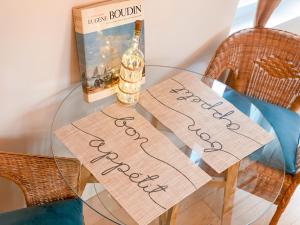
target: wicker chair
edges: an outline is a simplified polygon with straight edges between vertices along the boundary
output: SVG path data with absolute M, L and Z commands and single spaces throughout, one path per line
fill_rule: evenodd
M 27 206 L 41 205 L 44 204 L 59 200 L 74 198 L 76 195 L 66 184 L 62 178 L 57 168 L 56 163 L 53 158 L 49 157 L 35 156 L 11 153 L 0 152 L 0 176 L 8 179 L 16 183 L 20 187 L 24 194 Z M 69 184 L 76 190 L 80 173 L 80 165 L 78 161 L 64 158 L 59 158 L 57 161 Z
M 219 46 L 204 75 L 217 79 L 223 79 L 230 86 L 237 91 L 243 94 L 296 111 L 300 109 L 300 37 L 291 33 L 274 29 L 260 28 L 244 29 L 233 34 L 229 37 Z M 286 174 L 282 192 L 276 201 L 278 205 L 277 210 L 272 220 L 271 224 L 276 224 L 300 181 L 300 149 L 298 148 L 297 175 Z M 226 78 L 224 79 L 224 72 L 230 70 Z M 273 170 L 270 168 L 264 168 L 264 170 Z

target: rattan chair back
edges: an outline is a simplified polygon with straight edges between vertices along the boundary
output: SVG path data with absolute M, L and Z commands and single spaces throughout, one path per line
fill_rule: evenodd
M 24 194 L 27 206 L 40 205 L 59 200 L 73 198 L 77 195 L 66 185 L 57 168 L 56 163 L 60 163 L 59 167 L 64 176 L 64 178 L 68 180 L 68 184 L 73 186 L 71 188 L 77 188 L 80 168 L 79 162 L 75 160 L 63 158 L 59 158 L 55 161 L 52 157 L 33 156 L 13 153 L 0 152 L 0 176 L 8 179 L 16 183 L 22 190 Z
M 230 86 L 239 92 L 249 96 L 253 97 L 288 108 L 294 109 L 300 106 L 300 37 L 294 34 L 287 32 L 273 29 L 263 28 L 254 28 L 242 30 L 233 34 L 224 41 L 217 50 L 206 71 L 205 75 L 217 79 L 228 69 L 231 71 L 227 81 Z

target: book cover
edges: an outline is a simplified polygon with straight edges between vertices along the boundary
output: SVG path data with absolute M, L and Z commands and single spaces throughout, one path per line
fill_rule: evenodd
M 144 31 L 144 0 L 108 0 L 97 3 L 73 8 L 73 16 L 74 20 L 78 55 L 83 91 L 85 95 L 85 99 L 89 102 L 109 96 L 115 92 L 114 86 L 118 81 L 121 63 L 121 58 L 124 52 L 128 49 L 132 39 L 136 20 L 142 20 L 143 24 L 140 47 L 143 52 L 145 48 Z

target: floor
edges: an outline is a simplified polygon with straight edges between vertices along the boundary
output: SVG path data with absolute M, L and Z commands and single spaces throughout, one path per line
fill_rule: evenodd
M 295 192 L 290 202 L 285 211 L 282 215 L 279 222 L 278 221 L 278 225 L 300 225 L 300 185 Z M 258 221 L 253 224 L 254 225 L 267 225 L 271 219 L 275 210 L 276 209 L 271 209 L 273 210 L 269 210 L 269 212 L 265 214 L 265 216 Z
M 177 221 L 176 225 L 197 225 L 201 224 L 210 225 L 216 225 L 221 224 L 219 217 L 215 215 L 211 209 L 214 207 L 219 207 L 216 205 L 212 206 L 208 206 L 205 201 L 199 200 L 200 198 L 203 199 L 203 196 L 197 196 L 200 194 L 195 193 L 193 197 L 185 201 L 186 203 L 180 206 L 180 210 L 178 212 Z M 293 197 L 286 210 L 283 214 L 280 220 L 278 225 L 300 225 L 300 186 L 294 194 Z M 85 222 L 86 225 L 112 225 L 115 224 L 105 219 L 87 207 L 84 208 Z M 262 207 L 262 203 L 257 204 L 257 200 L 255 196 L 250 202 L 248 197 L 247 199 L 247 203 L 243 202 L 244 191 L 240 190 L 238 192 L 237 204 L 249 204 L 249 209 L 246 213 L 254 214 L 258 212 L 261 205 Z M 274 206 L 270 208 L 268 212 L 264 214 L 264 216 L 257 221 L 251 224 L 254 225 L 268 225 L 276 208 L 275 204 Z M 114 204 L 108 206 L 115 216 L 117 215 L 122 217 L 126 224 L 134 224 L 129 218 L 128 220 L 126 213 L 119 209 L 121 208 Z M 241 213 L 238 209 L 232 214 L 231 224 L 244 224 L 238 215 Z M 89 199 L 90 204 L 95 204 L 96 201 L 99 201 L 98 196 Z M 158 225 L 158 221 L 154 221 L 151 225 Z M 191 205 L 193 206 L 193 210 L 188 210 Z M 201 217 L 199 217 L 199 211 L 201 211 Z M 112 217 L 108 212 L 107 216 Z M 207 198 L 209 198 L 209 193 L 207 193 Z M 99 207 L 103 207 L 99 203 Z
M 299 186 L 293 196 L 292 199 L 287 208 L 283 214 L 280 220 L 278 225 L 300 225 L 300 186 Z

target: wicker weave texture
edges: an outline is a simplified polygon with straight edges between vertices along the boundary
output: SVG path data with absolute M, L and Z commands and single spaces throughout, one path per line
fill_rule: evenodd
M 0 152 L 0 176 L 11 180 L 20 186 L 25 196 L 27 206 L 39 205 L 48 203 L 53 201 L 71 198 L 73 198 L 77 195 L 68 187 L 60 175 L 54 159 L 50 157 L 34 156 L 19 154 Z M 65 178 L 72 187 L 76 188 L 78 181 L 80 167 L 78 161 L 70 159 L 60 158 L 57 161 Z
M 277 198 L 278 192 L 281 188 L 282 183 L 284 178 L 284 172 L 277 169 L 271 168 L 262 164 L 258 162 L 252 161 L 248 159 L 244 159 L 241 165 L 245 164 L 245 160 L 251 162 L 245 167 L 241 166 L 241 170 L 239 172 L 238 187 L 248 192 L 267 200 L 273 202 Z M 290 183 L 286 183 L 287 186 L 284 185 L 282 191 L 287 189 Z
M 275 104 L 288 108 L 294 108 L 295 103 L 299 108 L 300 98 L 300 37 L 288 32 L 264 28 L 254 28 L 240 31 L 233 34 L 224 41 L 217 50 L 206 71 L 206 75 L 218 79 L 226 69 L 230 69 L 234 73 L 228 82 L 235 89 L 241 93 Z

